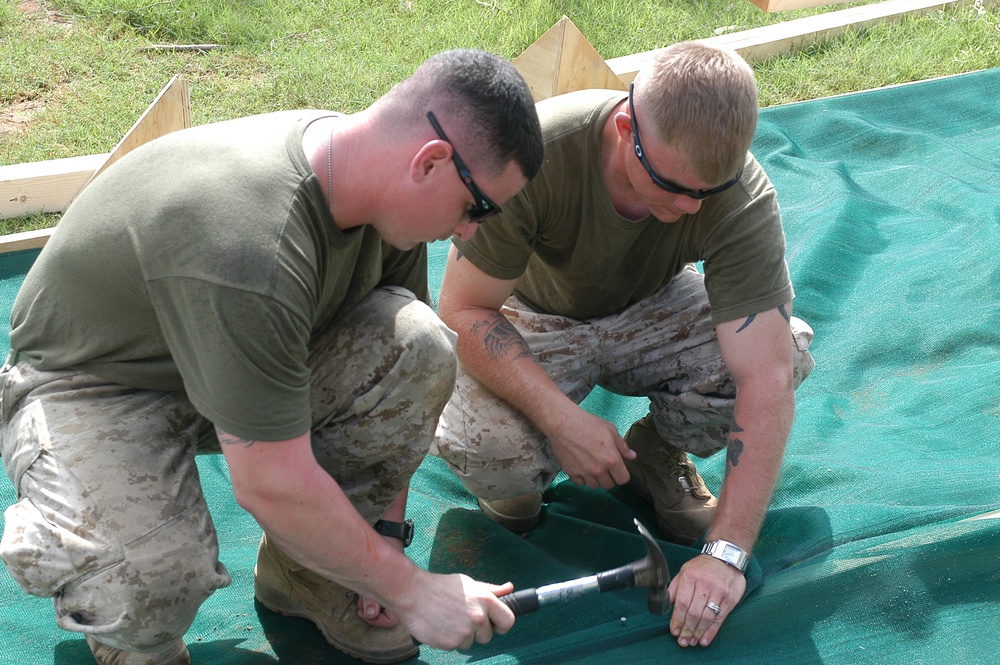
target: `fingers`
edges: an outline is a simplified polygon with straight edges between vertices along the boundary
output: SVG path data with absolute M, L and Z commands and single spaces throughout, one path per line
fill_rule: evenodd
M 670 624 L 670 630 L 682 647 L 711 644 L 729 614 L 739 602 L 745 589 L 745 580 L 740 573 L 713 560 L 698 557 L 686 564 L 672 581 L 669 590 L 674 609 Z
M 502 602 L 492 603 L 488 609 L 488 617 L 493 631 L 497 634 L 506 634 L 514 624 L 515 620 L 515 616 L 513 612 L 507 605 Z M 510 581 L 502 585 L 492 585 L 491 590 L 497 598 L 510 594 L 514 591 L 514 586 Z
M 619 436 L 616 441 L 616 443 L 620 456 L 624 459 L 633 460 L 637 458 L 637 453 L 629 447 L 623 438 Z
M 598 455 L 594 456 L 589 467 L 583 467 L 577 475 L 569 475 L 576 484 L 585 485 L 594 489 L 598 488 L 611 489 L 618 485 L 623 485 L 629 482 L 630 475 L 623 462 L 623 458 L 634 459 L 636 455 L 625 443 L 623 438 L 615 432 L 612 440 L 614 447 L 610 445 L 604 445 Z
M 365 597 L 358 597 L 358 612 L 359 616 L 372 626 L 380 628 L 391 628 L 395 626 L 399 623 L 398 617 L 390 610 L 381 605 L 377 602 Z
M 499 601 L 499 597 L 513 592 L 513 584 L 509 582 L 502 585 L 486 585 L 497 600 L 485 603 L 485 621 L 476 622 L 474 631 L 468 635 L 458 649 L 469 649 L 474 643 L 487 644 L 495 634 L 504 634 L 509 631 L 515 621 L 515 616 L 508 606 Z

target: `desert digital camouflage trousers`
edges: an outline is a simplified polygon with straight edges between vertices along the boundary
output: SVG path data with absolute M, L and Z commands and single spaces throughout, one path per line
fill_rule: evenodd
M 650 411 L 662 438 L 676 447 L 705 458 L 725 447 L 733 418 L 735 388 L 720 351 L 701 274 L 690 266 L 660 291 L 614 315 L 582 321 L 533 311 L 514 296 L 500 310 L 526 340 L 536 360 L 567 396 L 579 405 L 597 385 L 615 394 L 650 398 Z M 527 492 L 543 492 L 561 468 L 546 437 L 526 418 L 469 375 L 460 364 L 456 388 L 438 426 L 432 452 L 444 459 L 472 494 L 490 500 L 511 498 Z M 796 387 L 815 366 L 808 349 L 814 334 L 812 330 L 802 319 L 790 318 Z
M 28 593 L 53 598 L 58 624 L 64 629 L 93 634 L 106 644 L 130 651 L 154 651 L 185 635 L 200 605 L 214 590 L 230 583 L 198 476 L 194 454 L 219 450 L 214 430 L 182 393 L 131 389 L 77 371 L 38 371 L 27 362 L 16 362 L 2 375 L 0 452 L 7 475 L 16 488 L 18 501 L 6 510 L 0 553 L 10 573 Z M 456 373 L 455 336 L 428 307 L 403 288 L 377 289 L 318 338 L 309 361 L 312 370 L 313 448 L 318 460 L 335 478 L 364 517 L 372 524 L 398 495 L 426 455 L 439 416 L 453 388 Z

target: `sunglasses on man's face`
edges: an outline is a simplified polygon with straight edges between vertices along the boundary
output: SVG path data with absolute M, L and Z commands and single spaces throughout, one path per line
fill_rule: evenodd
M 449 143 L 452 147 L 452 158 L 461 179 L 474 198 L 475 204 L 468 212 L 471 221 L 480 223 L 501 212 L 501 208 L 483 193 L 473 178 L 469 169 L 459 155 L 457 151 L 440 126 L 433 113 L 429 111 L 427 117 L 439 138 Z
M 692 189 L 684 187 L 664 178 L 655 172 L 646 157 L 641 144 L 638 126 L 634 110 L 633 97 L 634 84 L 630 84 L 629 93 L 629 106 L 635 153 L 654 184 L 658 187 L 670 193 L 683 195 L 700 200 L 729 189 L 738 183 L 742 175 L 742 168 L 732 180 L 716 187 L 705 189 Z

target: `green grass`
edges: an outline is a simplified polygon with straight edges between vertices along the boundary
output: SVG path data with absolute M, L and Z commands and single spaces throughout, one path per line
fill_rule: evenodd
M 513 59 L 565 14 L 571 19 L 605 59 L 651 50 L 676 41 L 714 36 L 717 29 L 741 30 L 872 2 L 858 2 L 791 12 L 765 13 L 746 0 L 319 0 L 311 3 L 273 0 L 42 0 L 0 0 L 0 143 L 0 164 L 13 164 L 110 151 L 173 75 L 181 74 L 190 81 L 194 124 L 284 108 L 321 107 L 350 112 L 362 109 L 434 52 L 455 47 L 480 47 Z M 763 107 L 1000 65 L 1000 2 L 980 0 L 960 8 L 934 12 L 852 33 L 787 56 L 755 64 Z M 142 50 L 152 44 L 214 43 L 219 47 L 205 53 Z

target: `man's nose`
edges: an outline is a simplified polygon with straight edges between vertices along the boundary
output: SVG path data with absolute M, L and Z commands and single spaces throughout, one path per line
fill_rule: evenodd
M 675 197 L 674 205 L 686 214 L 694 214 L 698 212 L 702 206 L 703 200 L 701 199 L 696 199 L 686 195 L 678 194 Z
M 468 241 L 472 238 L 479 226 L 478 222 L 464 222 L 455 228 L 454 233 L 457 237 L 463 241 Z

